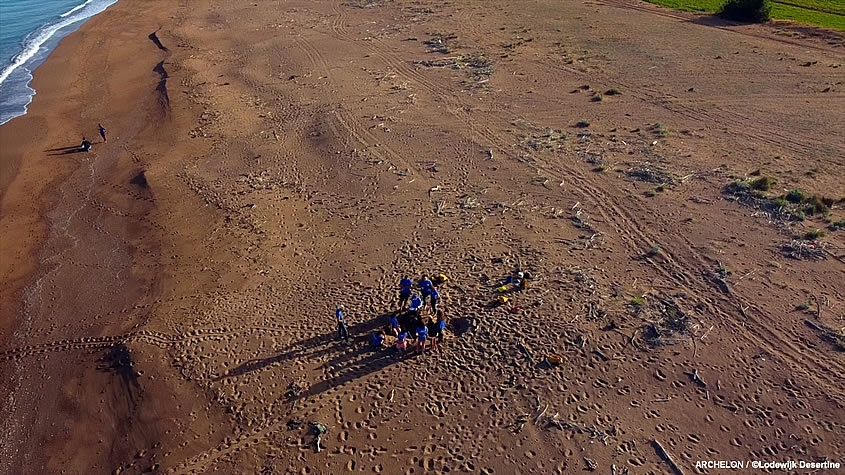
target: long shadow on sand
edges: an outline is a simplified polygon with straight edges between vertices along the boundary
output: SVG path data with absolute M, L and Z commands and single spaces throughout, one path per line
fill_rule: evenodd
M 86 151 L 80 146 L 75 144 L 75 146 L 63 147 L 45 150 L 45 152 L 48 152 L 48 156 L 52 156 L 63 155 L 78 153 Z
M 365 321 L 348 327 L 350 334 L 350 344 L 338 341 L 336 331 L 306 339 L 289 346 L 279 354 L 266 358 L 250 360 L 213 379 L 216 381 L 240 376 L 269 367 L 282 362 L 296 359 L 313 360 L 333 354 L 325 365 L 333 365 L 341 363 L 347 363 L 354 358 L 369 351 L 367 343 L 372 332 L 388 323 L 389 316 L 393 313 L 386 313 Z

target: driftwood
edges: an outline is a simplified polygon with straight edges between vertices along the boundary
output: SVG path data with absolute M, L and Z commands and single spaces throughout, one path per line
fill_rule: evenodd
M 658 440 L 654 439 L 652 442 L 658 454 L 662 458 L 668 463 L 675 473 L 677 475 L 684 475 L 684 472 L 682 470 L 675 462 Z

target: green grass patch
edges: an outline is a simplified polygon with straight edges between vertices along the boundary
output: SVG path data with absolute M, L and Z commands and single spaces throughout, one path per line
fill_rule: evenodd
M 845 2 L 836 2 L 829 0 L 784 0 L 784 1 L 771 1 L 771 18 L 777 20 L 786 20 L 838 30 L 845 31 Z M 697 12 L 718 13 L 726 0 L 646 0 L 652 3 L 680 10 Z
M 815 229 L 813 230 L 808 231 L 802 236 L 806 240 L 816 240 L 826 235 L 825 231 L 824 231 L 820 229 Z

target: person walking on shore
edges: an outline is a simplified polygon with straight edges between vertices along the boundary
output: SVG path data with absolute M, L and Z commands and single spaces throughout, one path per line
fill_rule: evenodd
M 343 312 L 343 305 L 336 307 L 336 315 L 338 340 L 349 341 L 349 331 L 345 319 Z
M 98 123 L 99 132 L 105 143 L 107 141 L 106 134 L 106 130 L 104 126 L 102 124 Z

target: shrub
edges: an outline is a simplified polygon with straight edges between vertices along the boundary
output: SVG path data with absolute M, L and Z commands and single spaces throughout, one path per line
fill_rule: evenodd
M 751 189 L 759 191 L 768 191 L 777 182 L 772 177 L 762 176 L 751 181 L 750 185 Z
M 772 203 L 778 207 L 785 207 L 789 205 L 789 201 L 785 198 L 783 197 L 779 197 L 773 200 L 772 199 Z
M 746 193 L 750 190 L 750 185 L 746 182 L 737 180 L 725 186 L 724 191 L 730 194 L 741 194 Z
M 621 95 L 621 91 L 619 89 L 613 88 L 606 91 L 605 94 L 606 95 L 610 96 Z
M 796 204 L 801 203 L 805 198 L 804 192 L 798 189 L 793 189 L 786 194 L 785 199 L 791 203 Z
M 590 126 L 590 122 L 586 120 L 582 120 L 576 123 L 576 127 L 581 128 L 586 128 Z
M 815 229 L 806 232 L 803 237 L 806 240 L 816 240 L 820 238 L 825 236 L 826 233 L 823 230 L 819 229 Z
M 804 208 L 805 213 L 809 215 L 818 215 L 816 214 L 824 215 L 830 213 L 830 208 L 833 204 L 833 200 L 829 198 L 818 196 L 820 195 L 814 195 L 804 200 L 806 204 Z
M 724 18 L 736 21 L 758 23 L 768 21 L 770 17 L 771 7 L 769 0 L 727 0 L 720 10 L 720 15 Z

